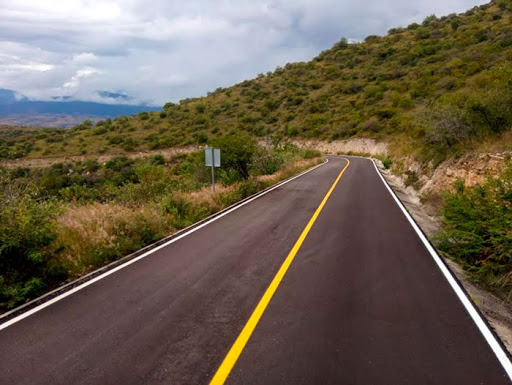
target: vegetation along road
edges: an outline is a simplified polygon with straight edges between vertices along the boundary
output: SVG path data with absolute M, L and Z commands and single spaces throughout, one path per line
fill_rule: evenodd
M 509 382 L 511 364 L 506 354 L 453 279 L 405 214 L 370 160 L 361 158 L 330 157 L 328 162 L 173 238 L 165 244 L 51 301 L 0 325 L 0 384 L 147 384 L 158 383 L 181 384 L 227 383 L 236 384 L 425 384 L 503 384 Z

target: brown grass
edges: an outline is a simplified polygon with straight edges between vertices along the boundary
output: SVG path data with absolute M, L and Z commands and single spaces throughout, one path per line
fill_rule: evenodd
M 257 177 L 257 180 L 270 183 L 271 184 L 286 179 L 292 175 L 300 172 L 322 162 L 324 158 L 313 158 L 315 159 L 301 160 L 292 163 L 285 166 L 275 173 L 270 175 L 262 175 Z
M 81 273 L 97 266 L 98 264 L 91 255 L 95 254 L 95 251 L 117 247 L 120 239 L 134 237 L 134 246 L 138 246 L 137 241 L 140 237 L 141 224 L 156 234 L 166 235 L 173 231 L 168 220 L 156 206 L 150 204 L 138 207 L 128 207 L 113 203 L 94 203 L 86 205 L 72 205 L 68 206 L 66 213 L 57 220 L 57 236 L 64 249 L 62 256 L 69 264 L 70 270 L 76 274 Z M 122 246 L 119 251 L 124 251 Z

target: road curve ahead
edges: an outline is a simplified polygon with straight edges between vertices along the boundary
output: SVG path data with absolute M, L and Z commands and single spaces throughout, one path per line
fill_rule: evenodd
M 181 239 L 9 326 L 0 331 L 0 384 L 205 384 L 210 383 L 246 384 L 508 384 L 509 379 L 500 361 L 384 184 L 371 161 L 353 157 L 337 184 L 333 185 L 349 161 L 340 157 L 331 157 L 328 163 L 262 196 Z M 236 356 L 228 354 L 244 334 L 247 339 Z M 274 290 L 263 309 L 259 307 L 272 286 Z M 275 276 L 283 273 L 284 260 L 290 262 L 276 285 Z M 255 309 L 260 309 L 259 317 L 254 318 Z M 250 320 L 256 321 L 247 333 Z

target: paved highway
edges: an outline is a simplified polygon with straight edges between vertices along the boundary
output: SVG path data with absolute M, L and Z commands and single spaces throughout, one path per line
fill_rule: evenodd
M 383 182 L 372 162 L 366 159 L 331 157 L 328 163 L 271 191 L 135 262 L 45 307 L 0 326 L 0 384 L 221 384 L 379 384 L 509 384 L 510 361 L 473 308 L 465 305 Z

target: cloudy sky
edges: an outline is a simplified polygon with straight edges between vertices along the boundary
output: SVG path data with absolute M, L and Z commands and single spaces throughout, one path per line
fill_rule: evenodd
M 358 41 L 371 34 L 384 34 L 390 27 L 405 26 L 430 14 L 442 15 L 465 10 L 487 1 L 475 0 L 253 0 L 154 0 L 150 1 L 138 0 L 0 0 L 0 88 L 14 89 L 33 99 L 47 100 L 54 96 L 71 96 L 83 100 L 99 100 L 98 90 L 126 93 L 135 97 L 135 101 L 158 105 L 188 97 L 199 96 L 218 87 L 224 87 L 272 70 L 289 62 L 310 60 L 321 51 L 330 47 L 342 37 Z

